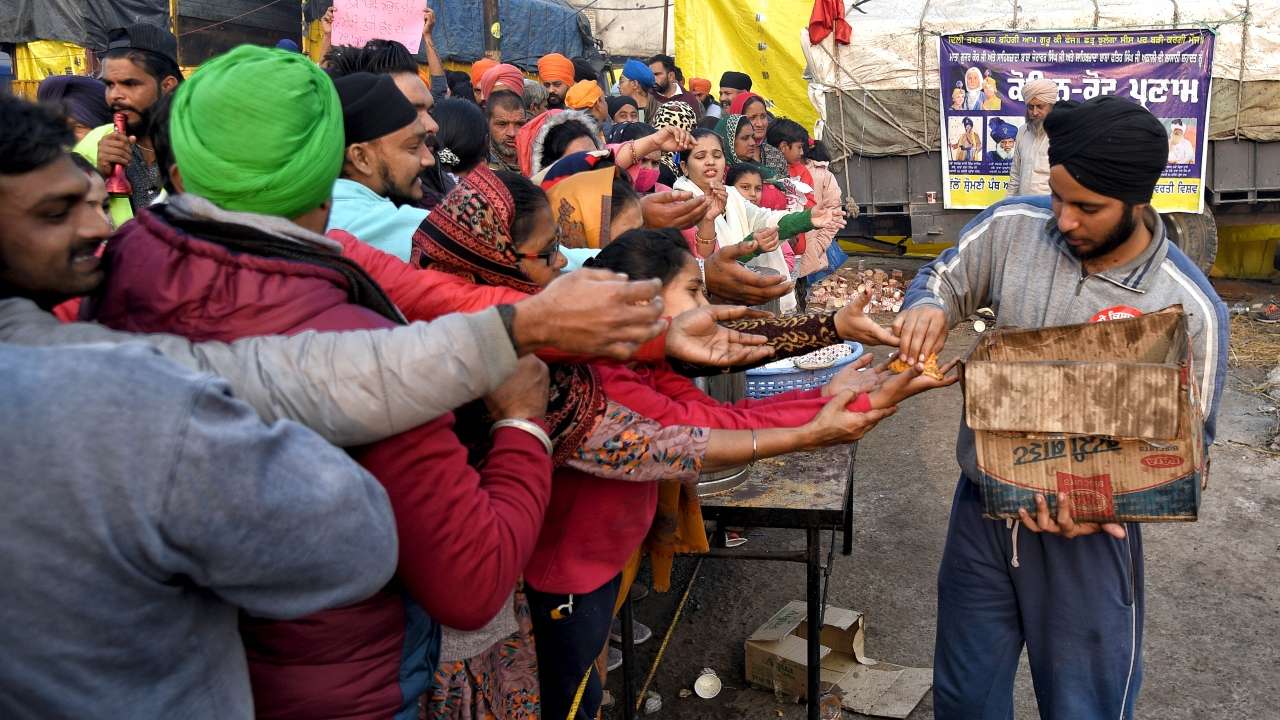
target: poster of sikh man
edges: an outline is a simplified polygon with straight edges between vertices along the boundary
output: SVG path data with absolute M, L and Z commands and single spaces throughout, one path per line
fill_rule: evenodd
M 952 161 L 981 161 L 983 152 L 983 143 L 981 135 L 974 128 L 974 119 L 970 117 L 948 118 L 948 135 Z
M 1187 136 L 1187 122 L 1194 123 L 1194 121 L 1185 121 L 1181 119 L 1174 119 L 1168 125 L 1170 137 L 1169 142 L 1169 151 L 1167 162 L 1172 165 L 1187 165 L 1194 164 L 1196 155 L 1194 146 Z
M 1008 163 L 1012 161 L 1014 155 L 1018 126 L 1004 119 L 998 117 L 988 120 L 988 133 L 991 141 L 988 145 L 989 149 L 985 158 L 988 163 Z

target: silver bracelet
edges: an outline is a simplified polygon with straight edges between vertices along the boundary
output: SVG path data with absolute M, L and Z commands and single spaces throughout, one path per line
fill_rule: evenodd
M 545 431 L 536 424 L 526 419 L 511 418 L 496 421 L 493 425 L 490 433 L 491 437 L 498 429 L 505 427 L 509 427 L 521 430 L 536 437 L 542 444 L 549 456 L 553 455 L 553 443 Z
M 705 259 L 700 257 L 695 257 L 699 270 L 702 281 L 703 289 L 705 295 L 706 292 L 705 265 Z

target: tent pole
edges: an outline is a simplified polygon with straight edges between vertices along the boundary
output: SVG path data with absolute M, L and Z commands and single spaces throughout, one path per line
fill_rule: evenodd
M 483 0 L 484 48 L 483 55 L 497 62 L 501 62 L 501 31 L 499 5 L 498 0 Z
M 667 41 L 669 26 L 669 22 L 670 0 L 664 0 L 663 11 L 664 13 L 662 35 L 662 55 L 668 55 L 668 46 Z
M 169 0 L 168 4 L 169 14 L 169 28 L 175 39 L 178 49 L 178 57 L 181 57 L 179 36 L 178 29 L 178 0 Z

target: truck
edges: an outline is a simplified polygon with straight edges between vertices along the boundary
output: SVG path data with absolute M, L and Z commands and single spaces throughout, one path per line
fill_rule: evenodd
M 901 254 L 934 252 L 953 242 L 978 211 L 945 208 L 938 38 L 976 32 L 1139 30 L 1213 29 L 1215 36 L 1203 211 L 1163 214 L 1172 240 L 1206 272 L 1216 263 L 1220 237 L 1262 238 L 1265 266 L 1247 272 L 1267 276 L 1275 269 L 1275 248 L 1280 237 L 1280 127 L 1273 122 L 1280 105 L 1280 0 L 1208 1 L 1190 7 L 1174 2 L 1154 13 L 1149 4 L 1061 0 L 1032 14 L 1020 3 L 987 6 L 954 0 L 899 0 L 893 3 L 851 1 L 845 5 L 854 30 L 850 45 L 837 45 L 831 36 L 816 45 L 802 39 L 812 99 L 820 114 L 818 133 L 834 157 L 830 167 L 848 196 L 856 199 L 858 213 L 838 236 L 864 249 Z

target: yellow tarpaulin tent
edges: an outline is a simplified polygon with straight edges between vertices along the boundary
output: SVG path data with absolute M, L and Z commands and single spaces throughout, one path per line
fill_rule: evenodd
M 817 113 L 807 96 L 807 84 L 803 77 L 805 62 L 800 46 L 801 31 L 807 27 L 814 6 L 806 0 L 675 0 L 675 56 L 686 77 L 703 77 L 712 80 L 713 94 L 718 93 L 718 80 L 725 70 L 735 70 L 747 73 L 753 80 L 753 91 L 770 101 L 775 115 L 795 119 L 811 131 L 817 119 Z
M 39 82 L 52 75 L 84 75 L 89 73 L 84 48 L 73 43 L 54 40 L 41 40 L 17 44 L 13 55 L 13 64 L 16 93 L 34 100 Z

